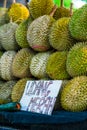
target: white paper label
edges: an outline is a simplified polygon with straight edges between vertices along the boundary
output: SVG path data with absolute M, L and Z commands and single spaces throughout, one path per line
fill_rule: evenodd
M 59 92 L 62 82 L 62 80 L 39 80 L 35 81 L 27 81 L 23 95 L 20 101 L 21 106 L 21 110 L 35 112 L 44 114 L 51 115 L 56 99 L 57 96 Z

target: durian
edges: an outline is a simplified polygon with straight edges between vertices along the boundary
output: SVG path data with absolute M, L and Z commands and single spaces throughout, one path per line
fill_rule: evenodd
M 12 63 L 14 58 L 16 54 L 16 52 L 14 51 L 8 51 L 4 52 L 0 59 L 0 70 L 1 78 L 5 80 L 12 80 L 16 78 L 13 76 L 12 69 Z
M 15 57 L 12 64 L 12 71 L 14 76 L 19 78 L 23 78 L 31 76 L 30 69 L 29 70 L 30 64 L 30 62 L 34 54 L 33 50 L 32 50 L 28 48 L 23 48 L 19 50 L 15 56 Z
M 72 36 L 73 37 L 79 41 L 86 41 L 87 39 L 87 21 L 86 23 L 87 19 L 87 4 L 83 6 L 75 11 L 72 16 L 69 24 L 69 29 Z
M 10 7 L 8 9 L 8 15 L 10 19 L 12 19 L 13 22 L 20 23 L 24 20 L 28 18 L 30 15 L 28 8 L 24 5 L 23 4 L 14 2 L 15 3 L 12 3 Z
M 83 111 L 87 109 L 87 76 L 82 76 L 78 77 L 75 77 L 68 82 L 62 90 L 61 93 L 61 98 L 60 96 L 61 104 L 62 108 L 68 111 L 76 112 Z
M 9 50 L 18 50 L 19 48 L 19 47 L 16 41 L 15 36 L 15 32 L 18 26 L 16 23 L 10 22 L 10 23 L 2 25 L 0 28 L 0 41 L 3 48 L 8 51 Z
M 55 12 L 53 17 L 57 20 L 60 18 L 65 17 L 70 17 L 71 13 L 69 8 L 64 7 L 64 0 L 60 0 L 60 8 L 59 6 Z
M 73 46 L 70 50 L 67 56 L 66 65 L 67 72 L 68 72 L 71 77 L 73 77 L 83 75 L 87 75 L 87 42 L 79 42 Z
M 28 6 L 31 16 L 35 19 L 41 16 L 45 15 L 49 15 L 54 5 L 53 0 L 31 0 L 28 4 Z
M 57 50 L 61 51 L 68 50 L 69 50 L 72 45 L 73 47 L 74 41 L 75 40 L 71 37 L 68 27 L 70 19 L 69 17 L 64 17 L 62 18 L 61 18 L 53 23 L 51 29 L 50 28 L 49 39 L 50 45 Z
M 49 56 L 46 67 L 46 72 L 51 79 L 58 80 L 69 79 L 70 77 L 66 70 L 66 61 L 68 52 L 66 51 L 62 51 L 60 52 L 55 52 Z
M 16 84 L 16 81 L 11 81 L 13 80 L 9 81 L 8 81 L 4 83 L 0 89 L 0 104 L 9 103 L 7 102 L 12 102 L 11 98 L 11 94 L 13 86 Z
M 50 47 L 50 46 L 48 38 L 49 30 L 52 24 L 55 20 L 53 19 L 54 18 L 48 15 L 43 15 L 45 16 L 42 16 L 36 19 L 32 22 L 28 28 L 27 35 L 27 39 L 30 47 L 36 51 L 46 51 L 51 48 Z
M 6 8 L 7 0 L 4 0 L 4 2 L 3 7 L 0 7 L 0 26 L 4 25 L 4 24 L 9 22 L 9 18 L 7 12 L 8 8 Z
M 49 57 L 51 52 L 50 51 L 48 52 L 40 52 L 38 53 L 34 56 L 33 57 L 31 60 L 30 67 L 30 71 L 33 76 L 39 79 L 42 79 L 48 77 L 46 73 L 46 67 L 47 61 Z
M 24 78 L 17 81 L 17 82 L 12 89 L 11 98 L 13 102 L 19 102 L 23 94 L 27 81 L 31 79 L 28 78 Z
M 19 24 L 18 28 L 16 29 L 15 36 L 17 42 L 20 47 L 23 48 L 29 47 L 29 45 L 27 41 L 27 33 L 28 23 L 29 19 L 28 19 L 26 20 L 25 20 Z

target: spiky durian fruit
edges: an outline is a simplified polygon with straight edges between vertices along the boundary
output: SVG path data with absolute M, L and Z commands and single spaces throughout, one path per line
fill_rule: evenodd
M 18 28 L 16 29 L 15 36 L 17 42 L 20 47 L 23 48 L 29 47 L 29 45 L 27 41 L 27 33 L 28 23 L 29 19 L 28 19 L 26 20 L 25 20 L 19 24 Z
M 61 18 L 53 23 L 51 29 L 50 30 L 49 37 L 50 45 L 54 48 L 60 51 L 67 50 L 69 50 L 72 45 L 73 47 L 74 41 L 75 40 L 71 37 L 68 27 L 70 19 L 71 18 L 66 17 L 62 17 L 64 18 Z
M 56 12 L 55 12 L 53 17 L 57 20 L 58 19 L 64 17 L 70 17 L 71 14 L 69 13 L 71 13 L 70 10 L 70 9 L 64 7 L 64 0 L 60 0 L 60 7 L 57 8 Z
M 13 102 L 19 102 L 23 94 L 27 81 L 31 79 L 28 78 L 24 78 L 17 81 L 17 82 L 12 89 L 11 98 Z
M 8 81 L 4 83 L 0 89 L 0 104 L 2 104 L 7 103 L 12 101 L 11 98 L 11 94 L 13 86 L 16 84 L 16 81 Z
M 71 18 L 69 25 L 69 29 L 72 36 L 73 37 L 78 40 L 82 41 L 87 40 L 87 23 L 86 25 L 87 21 L 86 23 L 87 19 L 87 4 L 83 6 L 75 11 Z
M 7 10 L 9 9 L 2 7 L 0 9 L 0 26 L 1 26 L 9 22 L 9 18 L 7 14 Z
M 23 48 L 19 50 L 16 55 L 13 61 L 12 66 L 12 71 L 14 76 L 19 78 L 23 78 L 31 76 L 30 69 L 29 70 L 30 64 L 30 62 L 34 54 L 34 53 L 31 49 L 27 48 Z
M 27 39 L 30 47 L 35 50 L 38 51 L 46 51 L 51 48 L 50 47 L 50 46 L 48 38 L 49 30 L 52 24 L 55 20 L 53 19 L 54 18 L 48 15 L 43 15 L 45 16 L 42 16 L 36 19 L 32 22 L 28 28 L 27 35 Z
M 69 76 L 70 74 L 72 78 L 73 77 L 83 75 L 87 75 L 87 42 L 79 42 L 73 46 L 70 50 L 67 56 L 66 65 L 67 72 L 69 73 Z
M 19 48 L 17 43 L 15 39 L 15 32 L 18 26 L 16 23 L 11 22 L 7 24 L 4 24 L 4 25 L 0 27 L 0 41 L 2 45 L 2 47 L 6 50 L 18 50 Z
M 8 9 L 8 15 L 10 19 L 12 19 L 13 22 L 15 22 L 19 23 L 28 18 L 30 15 L 28 8 L 24 5 L 20 3 L 15 3 L 11 4 L 11 5 Z
M 63 51 L 61 52 L 55 52 L 49 56 L 47 63 L 46 70 L 46 72 L 51 79 L 56 79 L 54 80 L 58 79 L 57 80 L 69 79 L 70 77 L 66 70 L 66 61 L 68 52 L 67 51 Z
M 87 108 L 87 76 L 81 76 L 79 77 L 75 77 L 68 82 L 63 89 L 61 93 L 61 102 L 62 108 L 68 111 L 72 111 L 76 112 L 86 110 Z
M 16 54 L 16 52 L 14 51 L 7 51 L 5 52 L 4 52 L 0 59 L 0 70 L 1 78 L 5 80 L 11 80 L 15 78 L 13 75 L 12 70 L 12 63 L 14 58 Z
M 46 67 L 47 61 L 49 57 L 51 52 L 50 51 L 48 52 L 41 52 L 36 54 L 31 60 L 30 67 L 30 71 L 33 76 L 40 79 L 48 77 L 47 76 L 46 71 Z
M 28 4 L 28 6 L 31 16 L 35 19 L 39 17 L 47 14 L 48 15 L 49 15 L 54 5 L 53 0 L 31 0 Z

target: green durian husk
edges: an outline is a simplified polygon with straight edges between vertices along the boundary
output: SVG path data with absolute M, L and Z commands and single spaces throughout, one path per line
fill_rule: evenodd
M 14 86 L 12 90 L 11 97 L 12 101 L 15 102 L 19 102 L 23 94 L 26 84 L 28 80 L 33 80 L 29 78 L 24 78 L 19 80 L 18 80 L 16 84 Z
M 14 75 L 13 77 L 12 68 L 12 63 L 14 58 L 16 54 L 16 52 L 14 51 L 7 51 L 5 52 L 4 52 L 0 59 L 0 75 L 3 80 L 8 80 L 6 81 L 11 80 L 15 79 Z
M 75 77 L 68 82 L 62 90 L 61 93 L 60 99 L 62 108 L 67 111 L 78 112 L 83 111 L 87 109 L 87 76 L 77 76 L 79 77 Z
M 57 20 L 64 17 L 70 17 L 70 10 L 64 7 L 58 7 L 53 16 L 53 17 Z
M 39 79 L 43 79 L 44 77 L 44 79 L 48 77 L 48 75 L 46 73 L 46 67 L 47 61 L 51 53 L 50 51 L 46 52 L 40 52 L 38 53 L 34 56 L 33 57 L 31 60 L 30 67 L 30 71 L 33 76 Z
M 23 48 L 19 50 L 15 56 L 15 57 L 12 64 L 12 71 L 14 76 L 18 78 L 20 78 L 31 77 L 30 68 L 29 70 L 30 65 L 30 62 L 32 58 L 35 53 L 34 51 L 29 48 Z
M 3 7 L 0 7 L 0 26 L 1 26 L 9 22 L 9 18 L 7 12 L 8 9 Z
M 2 87 L 0 89 L 0 104 L 2 104 L 7 103 L 12 101 L 11 98 L 11 94 L 13 86 L 16 84 L 16 81 L 9 81 L 5 82 L 3 85 L 2 83 Z
M 49 15 L 54 5 L 53 0 L 42 0 L 44 1 L 40 0 L 31 0 L 28 4 L 28 6 L 31 16 L 35 19 L 41 16 L 45 15 Z
M 54 21 L 55 21 L 53 17 L 48 15 L 43 15 L 45 16 L 42 16 L 36 19 L 32 22 L 28 28 L 27 33 L 27 39 L 30 47 L 36 51 L 39 51 L 40 52 L 49 50 L 51 47 L 49 42 L 48 33 L 49 35 L 49 30 Z
M 51 79 L 58 80 L 65 80 L 70 79 L 70 77 L 67 71 L 66 70 L 66 61 L 68 52 L 67 51 L 63 51 L 59 52 L 57 51 L 53 53 L 49 56 L 46 67 L 46 72 Z
M 75 41 L 71 36 L 68 28 L 70 19 L 70 17 L 65 17 L 61 18 L 53 23 L 51 29 L 50 28 L 49 39 L 50 45 L 55 49 L 59 51 L 69 50 L 75 43 Z
M 78 9 L 74 12 L 69 23 L 69 29 L 72 36 L 74 38 L 79 41 L 87 41 L 87 23 L 86 25 L 87 21 L 86 23 L 87 19 L 87 4 L 85 4 L 85 5 Z
M 75 44 L 70 50 L 67 56 L 66 65 L 67 72 L 68 72 L 71 77 L 73 77 L 83 75 L 87 75 L 87 42 L 79 42 Z
M 29 47 L 29 45 L 27 39 L 27 31 L 28 25 L 29 21 L 28 23 L 29 19 L 28 19 L 26 20 L 25 20 L 19 24 L 18 28 L 16 29 L 15 36 L 16 40 L 18 44 L 21 48 L 25 48 Z
M 9 50 L 18 50 L 19 48 L 19 47 L 16 41 L 15 36 L 15 32 L 18 26 L 16 23 L 11 22 L 7 24 L 4 24 L 4 25 L 0 27 L 0 42 L 3 48 L 8 51 Z

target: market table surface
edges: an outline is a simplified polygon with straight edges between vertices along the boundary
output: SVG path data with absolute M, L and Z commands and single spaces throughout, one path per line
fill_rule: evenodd
M 47 115 L 41 114 L 30 112 L 23 111 L 11 112 L 2 111 L 1 113 L 0 111 L 0 125 L 3 126 L 11 126 L 13 128 L 19 128 L 24 130 L 28 129 L 31 130 L 35 130 L 33 129 L 38 130 L 87 130 L 87 111 L 81 112 L 76 112 L 60 111 L 54 111 L 51 116 Z

